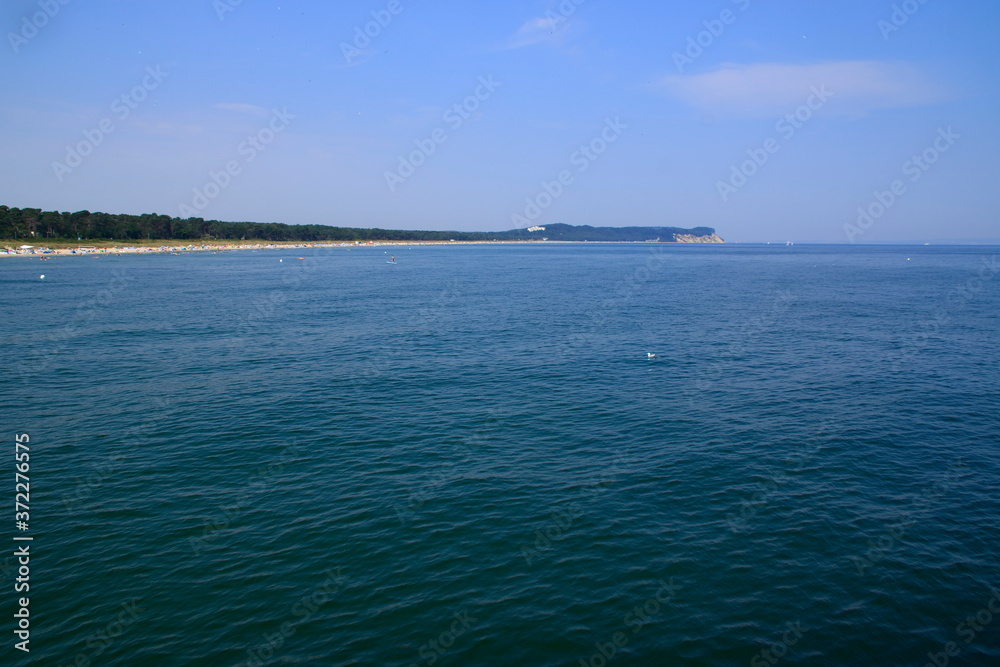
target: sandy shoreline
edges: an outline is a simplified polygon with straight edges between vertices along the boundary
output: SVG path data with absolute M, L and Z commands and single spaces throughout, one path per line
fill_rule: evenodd
M 416 241 L 409 242 L 397 241 L 383 241 L 381 242 L 340 242 L 284 243 L 194 244 L 170 246 L 97 246 L 81 245 L 73 247 L 52 248 L 47 246 L 18 247 L 8 246 L 0 248 L 0 257 L 43 257 L 81 255 L 130 255 L 153 254 L 178 254 L 182 252 L 209 252 L 251 250 L 334 248 L 353 248 L 390 246 L 443 245 L 463 245 L 489 243 L 498 244 L 526 243 L 522 241 Z
M 27 244 L 0 246 L 0 257 L 26 257 L 47 258 L 51 256 L 173 254 L 185 252 L 216 252 L 225 251 L 328 248 L 403 247 L 438 245 L 519 245 L 552 244 L 563 245 L 586 244 L 644 244 L 653 242 L 621 241 L 573 241 L 532 239 L 524 240 L 429 241 L 425 240 L 403 241 L 326 242 L 244 243 L 211 243 L 176 245 L 114 245 L 110 246 L 75 244 L 59 241 L 59 247 L 33 246 Z M 676 245 L 701 244 L 684 239 L 666 245 Z

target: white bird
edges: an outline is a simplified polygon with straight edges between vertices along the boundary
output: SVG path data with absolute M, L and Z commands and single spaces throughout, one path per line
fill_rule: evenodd
M 45 275 L 43 274 L 38 278 L 43 279 L 45 278 Z
M 654 359 L 656 356 L 656 354 L 652 353 L 647 353 L 647 358 L 650 359 Z

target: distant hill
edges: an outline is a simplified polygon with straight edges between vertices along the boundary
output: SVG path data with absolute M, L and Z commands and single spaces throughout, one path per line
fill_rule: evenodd
M 101 240 L 139 241 L 154 240 L 216 240 L 321 241 L 505 241 L 528 240 L 612 242 L 723 242 L 710 227 L 688 229 L 673 227 L 599 227 L 559 224 L 496 232 L 429 231 L 339 227 L 323 225 L 291 225 L 279 223 L 227 222 L 197 218 L 180 218 L 154 214 L 131 215 L 81 211 L 72 213 L 0 206 L 0 239 Z
M 538 231 L 514 230 L 506 233 L 521 238 L 545 238 L 549 240 L 570 241 L 640 242 L 653 241 L 667 242 L 686 241 L 688 236 L 694 239 L 707 239 L 702 242 L 723 242 L 721 238 L 717 237 L 713 228 L 699 227 L 688 229 L 673 227 L 610 227 L 576 226 L 560 223 L 546 226 Z M 706 240 L 713 238 L 718 240 Z

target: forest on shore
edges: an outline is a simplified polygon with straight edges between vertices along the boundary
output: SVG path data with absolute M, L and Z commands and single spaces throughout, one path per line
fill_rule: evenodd
M 152 213 L 136 215 L 83 211 L 71 212 L 45 211 L 41 209 L 0 206 L 0 238 L 21 241 L 85 241 L 108 240 L 126 241 L 187 240 L 246 240 L 319 242 L 324 241 L 497 241 L 532 240 L 637 242 L 656 240 L 670 243 L 676 234 L 700 237 L 714 235 L 714 229 L 706 227 L 688 229 L 676 227 L 599 227 L 559 224 L 498 232 L 431 231 L 341 227 L 322 225 L 292 225 L 280 223 L 230 222 L 192 218 L 185 219 Z

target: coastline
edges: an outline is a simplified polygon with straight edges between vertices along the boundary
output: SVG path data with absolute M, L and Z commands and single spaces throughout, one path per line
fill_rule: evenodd
M 0 247 L 0 257 L 36 257 L 93 255 L 98 256 L 115 255 L 178 254 L 184 252 L 225 252 L 249 250 L 302 249 L 317 248 L 399 246 L 430 245 L 449 245 L 470 244 L 479 242 L 441 241 L 421 241 L 407 242 L 388 241 L 384 242 L 320 242 L 298 243 L 294 242 L 282 243 L 215 243 L 172 245 L 135 245 L 97 246 L 77 245 L 62 247 L 36 246 L 29 248 Z
M 171 254 L 186 252 L 220 252 L 286 249 L 390 247 L 436 245 L 492 245 L 621 243 L 628 244 L 642 244 L 651 242 L 616 241 L 503 240 L 491 241 L 450 241 L 377 241 L 355 242 L 296 242 L 276 243 L 270 242 L 248 243 L 210 243 L 175 245 L 88 245 L 81 243 L 59 242 L 55 244 L 25 247 L 13 246 L 0 246 L 0 257 L 26 257 L 45 258 L 56 256 Z M 699 241 L 678 241 L 666 243 L 682 245 Z

